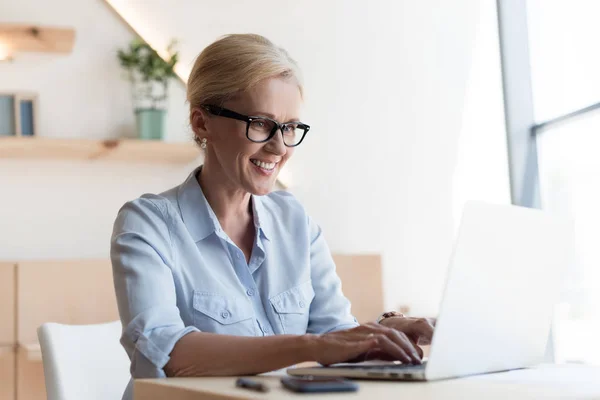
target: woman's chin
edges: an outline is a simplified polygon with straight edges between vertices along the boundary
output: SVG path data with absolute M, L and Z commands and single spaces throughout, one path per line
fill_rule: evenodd
M 247 182 L 247 189 L 251 194 L 261 196 L 269 194 L 275 187 L 275 184 L 277 180 L 278 171 L 274 171 L 273 175 L 266 176 L 258 174 L 253 170 Z

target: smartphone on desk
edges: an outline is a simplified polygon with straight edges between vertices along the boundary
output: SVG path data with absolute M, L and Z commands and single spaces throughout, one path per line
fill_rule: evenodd
M 306 393 L 331 392 L 354 392 L 358 390 L 359 385 L 347 379 L 334 377 L 319 377 L 307 376 L 305 377 L 285 377 L 281 378 L 282 385 L 287 389 L 295 392 Z

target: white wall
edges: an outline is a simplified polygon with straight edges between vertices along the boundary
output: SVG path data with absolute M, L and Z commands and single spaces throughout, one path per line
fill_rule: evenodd
M 72 54 L 65 56 L 20 53 L 12 63 L 0 63 L 0 91 L 33 91 L 39 93 L 39 135 L 50 137 L 110 138 L 136 135 L 129 87 L 116 58 L 116 49 L 126 46 L 133 36 L 123 22 L 101 0 L 57 0 L 50 2 L 35 0 L 14 1 L 0 1 L 0 18 L 2 22 L 27 23 L 73 27 L 76 31 L 76 40 Z M 0 259 L 107 257 L 109 237 L 117 210 L 124 202 L 146 192 L 162 190 L 174 186 L 186 175 L 190 167 L 97 162 L 92 163 L 44 161 L 0 160 Z M 186 128 L 183 84 L 173 81 L 167 125 L 167 141 L 187 140 L 189 132 Z
M 117 7 L 122 6 L 135 28 L 151 41 L 164 46 L 173 36 L 181 40 L 182 67 L 189 67 L 200 50 L 225 32 L 254 32 L 263 34 L 285 48 L 298 60 L 304 72 L 307 96 L 305 119 L 313 128 L 289 165 L 293 191 L 324 229 L 333 252 L 372 252 L 383 253 L 386 307 L 409 305 L 416 314 L 436 314 L 454 231 L 454 203 L 477 192 L 464 174 L 456 176 L 458 156 L 480 151 L 475 147 L 459 152 L 459 143 L 481 143 L 460 139 L 464 121 L 474 116 L 465 114 L 466 95 L 481 92 L 467 91 L 477 29 L 494 29 L 493 0 L 419 1 L 310 1 L 272 0 L 213 2 L 180 0 L 175 8 L 172 1 L 156 0 L 141 2 L 112 1 Z M 10 205 L 23 204 L 36 228 L 17 237 L 0 230 L 0 258 L 22 257 L 30 252 L 20 247 L 25 236 L 44 249 L 44 256 L 105 254 L 108 246 L 107 228 L 120 201 L 143 192 L 156 190 L 184 174 L 182 170 L 162 172 L 159 167 L 76 166 L 63 166 L 37 177 L 33 167 L 2 162 L 0 170 L 11 167 L 17 172 L 0 175 L 0 188 L 16 195 Z M 34 199 L 49 197 L 41 186 L 55 175 L 62 177 L 46 184 L 66 193 L 49 204 Z M 497 107 L 499 93 L 485 93 L 470 110 L 479 111 L 487 106 Z M 89 196 L 104 199 L 77 213 L 76 223 L 72 210 Z M 7 219 L 13 227 L 24 220 L 24 216 L 1 211 L 0 221 Z M 498 81 L 497 71 L 482 71 L 477 79 Z M 87 1 L 81 6 L 103 15 L 99 2 Z M 460 171 L 470 171 L 477 157 L 460 163 Z M 114 182 L 112 175 L 131 176 L 130 182 Z M 496 136 L 501 127 L 480 132 Z M 458 194 L 453 191 L 455 181 L 464 189 Z M 185 121 L 185 109 L 173 112 Z M 88 242 L 80 232 L 93 232 Z M 60 221 L 60 235 L 55 234 L 56 221 Z M 485 44 L 497 49 L 497 41 Z M 484 70 L 490 63 L 478 63 Z M 502 159 L 491 157 L 489 163 Z
M 453 179 L 453 199 L 455 228 L 458 227 L 464 203 L 469 200 L 478 200 L 499 203 L 510 204 L 507 145 L 505 127 L 498 31 L 496 10 L 493 2 L 485 1 L 481 6 L 469 73 L 463 107 L 461 131 L 459 137 L 457 161 Z

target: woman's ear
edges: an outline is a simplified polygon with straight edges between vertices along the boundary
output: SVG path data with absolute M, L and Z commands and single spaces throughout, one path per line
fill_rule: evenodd
M 191 118 L 190 116 L 191 127 L 194 133 L 197 138 L 205 138 L 209 136 L 208 121 L 208 116 L 207 112 L 203 109 L 199 107 L 194 107 L 191 111 Z

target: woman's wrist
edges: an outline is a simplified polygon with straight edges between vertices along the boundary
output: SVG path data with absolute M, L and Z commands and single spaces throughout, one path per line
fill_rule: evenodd
M 297 337 L 299 350 L 298 353 L 302 356 L 300 362 L 315 361 L 317 352 L 319 335 L 311 334 L 304 334 Z

